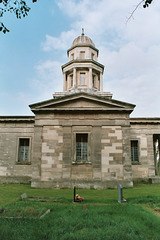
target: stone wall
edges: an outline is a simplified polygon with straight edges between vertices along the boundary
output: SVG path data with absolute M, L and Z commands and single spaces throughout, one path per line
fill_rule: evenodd
M 36 116 L 35 127 L 35 138 L 33 166 L 34 172 L 32 182 L 32 187 L 72 187 L 75 185 L 79 187 L 90 188 L 94 188 L 117 187 L 119 183 L 123 183 L 123 186 L 132 186 L 132 181 L 130 151 L 128 138 L 129 130 L 129 123 L 127 115 L 118 115 L 108 114 L 107 116 L 102 114 L 61 114 L 42 114 Z M 81 133 L 88 134 L 88 162 L 77 162 L 75 157 L 76 155 L 76 135 Z
M 44 181 L 56 179 L 61 179 L 63 174 L 63 130 L 61 126 L 45 126 L 43 127 L 42 140 L 42 148 L 41 167 L 41 180 Z
M 34 125 L 33 120 L 31 121 L 27 120 L 17 121 L 10 121 L 6 119 L 0 122 L 0 181 L 3 182 L 25 182 L 32 178 L 32 154 L 34 138 Z M 20 164 L 18 161 L 18 150 L 19 138 L 30 138 L 30 158 L 28 164 Z
M 102 161 L 101 159 L 102 165 L 102 179 L 105 180 L 122 180 L 123 178 L 123 158 L 122 139 L 122 130 L 120 126 L 102 126 L 102 137 L 101 141 L 102 145 Z
M 160 134 L 160 124 L 148 123 L 131 122 L 131 128 L 127 116 L 120 116 L 117 118 L 113 115 L 97 115 L 93 114 L 81 115 L 46 114 L 42 115 L 37 115 L 35 119 L 24 119 L 6 120 L 0 121 L 0 182 L 26 182 L 32 179 L 32 186 L 69 187 L 76 185 L 80 187 L 93 188 L 116 187 L 119 183 L 123 183 L 123 186 L 132 186 L 132 180 L 145 179 L 153 178 L 155 175 L 155 169 L 153 139 L 153 134 Z M 75 160 L 75 139 L 76 133 L 88 133 L 88 162 L 84 163 L 77 163 Z M 30 160 L 27 165 L 18 163 L 18 146 L 19 138 L 30 138 Z M 138 140 L 139 150 L 139 162 L 131 164 L 131 155 L 130 140 Z
M 151 123 L 149 124 L 145 123 L 141 124 L 135 123 L 131 123 L 131 125 L 130 136 L 131 140 L 138 140 L 139 150 L 139 162 L 137 163 L 133 163 L 132 165 L 132 169 L 133 179 L 136 180 L 143 179 L 147 179 L 151 178 L 155 176 L 155 168 L 154 155 L 153 136 L 155 134 L 160 134 L 160 125 L 158 124 Z

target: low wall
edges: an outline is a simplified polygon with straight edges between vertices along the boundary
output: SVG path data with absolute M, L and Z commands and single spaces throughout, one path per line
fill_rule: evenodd
M 1 177 L 0 175 L 0 183 L 30 183 L 31 181 L 31 177 L 25 176 L 10 176 L 4 177 L 6 176 Z
M 32 180 L 31 183 L 31 187 L 36 188 L 56 188 L 60 189 L 65 188 L 73 188 L 74 186 L 78 188 L 89 189 L 101 189 L 114 188 L 118 188 L 119 183 L 120 184 L 124 187 L 133 187 L 133 182 L 131 181 L 94 181 L 80 181 L 70 180 L 72 181 L 65 180 L 61 181 L 57 180 L 53 181 L 48 181 Z

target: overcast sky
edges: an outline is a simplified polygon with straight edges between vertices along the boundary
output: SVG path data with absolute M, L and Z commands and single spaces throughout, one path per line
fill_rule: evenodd
M 52 98 L 52 93 L 63 90 L 63 79 L 61 66 L 68 61 L 66 52 L 70 47 L 74 39 L 81 34 L 81 29 L 85 28 L 85 34 L 92 39 L 99 51 L 99 62 L 105 66 L 103 78 L 104 86 L 104 91 L 111 92 L 114 99 L 131 103 L 136 104 L 136 108 L 131 115 L 133 117 L 160 117 L 160 32 L 159 28 L 160 18 L 160 1 L 154 0 L 150 7 L 145 10 L 142 6 L 137 9 L 133 17 L 127 22 L 130 15 L 140 0 L 66 0 L 40 0 L 36 3 L 28 2 L 32 9 L 26 18 L 18 21 L 15 16 L 11 14 L 2 19 L 11 32 L 5 35 L 0 32 L 0 115 L 33 115 L 28 105 L 34 103 Z

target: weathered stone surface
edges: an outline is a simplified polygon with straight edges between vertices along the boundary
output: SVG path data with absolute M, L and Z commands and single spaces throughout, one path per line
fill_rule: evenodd
M 114 188 L 120 184 L 124 187 L 133 187 L 133 180 L 154 178 L 158 172 L 154 153 L 153 136 L 156 134 L 160 135 L 160 118 L 144 118 L 130 119 L 130 114 L 133 110 L 135 105 L 113 99 L 111 93 L 107 92 L 103 92 L 103 74 L 104 66 L 98 62 L 98 51 L 91 39 L 87 37 L 83 34 L 75 39 L 71 47 L 68 51 L 69 62 L 62 66 L 63 76 L 63 93 L 55 93 L 52 99 L 30 105 L 30 107 L 35 116 L 25 117 L 20 116 L 0 117 L 0 182 L 27 182 L 31 180 L 32 187 L 38 187 L 67 188 L 75 186 L 82 188 L 104 189 L 109 187 Z M 22 161 L 18 161 L 19 138 L 29 138 L 29 155 L 27 162 Z M 138 150 L 139 162 L 131 162 L 131 141 L 138 141 Z M 21 154 L 28 155 L 23 148 Z M 80 161 L 76 156 L 78 148 Z M 81 137 L 81 140 L 76 142 L 77 137 Z M 85 136 L 87 140 L 82 139 Z
M 7 121 L 7 118 L 3 119 L 3 121 L 0 121 L 0 181 L 3 182 L 12 182 L 10 181 L 16 182 L 21 181 L 20 179 L 26 178 L 24 177 L 31 178 L 32 176 L 32 169 L 31 164 L 27 165 L 18 165 L 18 150 L 19 138 L 30 138 L 30 150 L 32 151 L 34 132 L 34 125 L 33 123 L 20 122 L 18 123 L 19 118 L 17 116 L 17 121 L 15 121 L 16 117 L 15 116 L 14 122 Z M 29 163 L 33 162 L 32 161 L 32 152 L 30 155 Z M 22 116 L 22 120 L 27 121 L 31 122 L 27 118 L 23 118 Z
M 40 126 L 41 119 L 41 115 L 36 115 L 36 126 L 32 123 L 28 124 L 24 123 L 1 123 L 0 148 L 1 153 L 0 158 L 0 182 L 27 182 L 32 180 L 32 186 L 35 182 L 40 186 L 47 186 L 44 182 L 48 182 L 48 186 L 57 187 L 71 187 L 76 182 L 80 187 L 94 188 L 115 187 L 118 182 L 130 182 L 127 186 L 132 186 L 132 180 L 143 179 L 148 179 L 155 176 L 154 154 L 153 141 L 153 134 L 160 134 L 160 129 L 159 125 L 145 125 L 131 124 L 131 127 L 126 125 L 123 119 L 123 125 L 117 126 L 115 121 L 111 121 L 116 125 L 102 125 L 112 116 L 104 114 L 99 120 L 94 113 L 86 115 L 86 117 L 92 119 L 89 121 L 83 117 L 76 120 L 76 115 L 69 114 L 69 116 L 62 113 L 60 119 L 55 121 L 56 114 L 47 115 L 42 115 L 42 118 L 49 119 L 53 124 Z M 88 164 L 81 164 L 75 163 L 75 134 L 78 133 L 87 133 L 89 137 L 88 142 L 89 159 Z M 31 145 L 30 164 L 21 165 L 17 163 L 18 137 L 29 137 L 31 140 Z M 139 163 L 131 165 L 130 140 L 139 140 Z M 100 120 L 106 118 L 105 122 Z M 116 117 L 112 114 L 113 119 Z M 68 119 L 66 123 L 66 118 Z
M 135 122 L 131 121 L 130 138 L 132 140 L 138 140 L 139 146 L 139 162 L 136 164 L 132 165 L 132 170 L 133 178 L 134 180 L 139 179 L 147 179 L 151 178 L 155 176 L 155 165 L 154 154 L 153 135 L 156 134 L 160 134 L 160 124 L 157 124 L 157 119 L 152 119 L 152 121 L 149 119 L 136 119 Z

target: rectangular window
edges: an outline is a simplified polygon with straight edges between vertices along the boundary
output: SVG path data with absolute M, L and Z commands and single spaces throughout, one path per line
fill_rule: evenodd
M 132 140 L 131 143 L 131 161 L 134 162 L 139 162 L 138 149 L 138 140 Z
M 75 53 L 71 54 L 71 60 L 74 60 L 74 54 Z
M 72 88 L 73 86 L 73 75 L 70 75 L 70 84 Z
M 94 60 L 95 56 L 92 52 L 91 57 L 91 59 Z
M 79 161 L 87 161 L 88 159 L 88 134 L 76 134 L 76 160 Z
M 96 83 L 95 78 L 97 76 L 93 75 L 92 75 L 92 87 L 95 87 L 95 81 Z
M 20 138 L 19 141 L 18 156 L 18 162 L 22 163 L 29 162 L 29 151 L 30 139 L 28 138 Z
M 80 73 L 80 85 L 85 85 L 85 73 Z
M 85 59 L 85 51 L 80 51 L 80 59 Z

